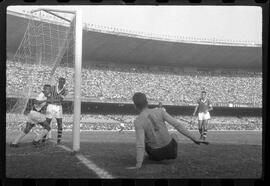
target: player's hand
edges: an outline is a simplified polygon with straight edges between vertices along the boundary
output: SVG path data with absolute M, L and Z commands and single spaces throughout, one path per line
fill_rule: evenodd
M 193 140 L 194 143 L 198 145 L 202 144 L 201 143 L 201 141 L 199 140 Z
M 132 167 L 128 167 L 125 169 L 132 170 L 138 170 L 142 167 L 142 163 L 137 163 L 136 166 Z
M 195 116 L 195 113 L 193 113 L 193 116 Z
M 207 145 L 210 143 L 207 141 L 202 140 L 198 140 L 199 143 L 202 144 L 200 143 Z

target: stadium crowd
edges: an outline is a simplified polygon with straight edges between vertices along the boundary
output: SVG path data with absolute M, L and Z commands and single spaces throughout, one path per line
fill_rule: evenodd
M 81 115 L 81 122 L 80 126 L 81 130 L 88 130 L 92 131 L 99 130 L 119 130 L 119 123 L 124 123 L 124 130 L 134 130 L 133 122 L 135 117 L 134 115 L 92 115 Z M 262 130 L 262 118 L 258 117 L 246 117 L 242 118 L 232 117 L 212 117 L 209 122 L 208 126 L 209 130 Z M 6 116 L 7 130 L 19 130 L 25 125 L 26 117 L 25 115 L 12 114 L 8 113 Z M 73 116 L 65 114 L 63 118 L 63 130 L 72 130 L 73 124 Z M 196 122 L 188 123 L 184 123 L 185 127 L 189 130 L 197 130 L 197 121 L 196 121 L 190 117 L 186 116 L 174 116 L 179 120 L 183 118 L 190 121 L 192 120 Z M 52 125 L 52 129 L 57 129 L 57 124 L 55 120 L 53 120 Z M 168 126 L 169 129 L 173 129 L 169 124 Z
M 213 103 L 223 103 L 227 104 L 230 102 L 234 104 L 244 104 L 262 106 L 262 73 L 220 72 L 221 73 L 203 71 L 191 72 L 186 72 L 179 68 L 173 67 L 174 70 L 168 68 L 172 67 L 157 67 L 152 69 L 146 66 L 115 64 L 91 64 L 91 66 L 85 66 L 82 70 L 82 84 L 81 88 L 82 98 L 88 99 L 91 98 L 99 99 L 101 101 L 111 100 L 120 101 L 131 101 L 131 97 L 134 92 L 140 91 L 146 93 L 150 101 L 161 102 L 168 104 L 194 104 L 199 96 L 201 90 L 206 90 Z M 38 93 L 43 85 L 49 81 L 52 67 L 33 65 L 10 61 L 7 61 L 7 94 L 16 94 L 20 95 L 28 87 L 32 87 L 33 93 Z M 73 68 L 64 65 L 56 69 L 54 77 L 56 79 L 61 76 L 67 78 L 67 87 L 69 91 L 68 97 L 73 98 L 73 82 L 74 72 Z

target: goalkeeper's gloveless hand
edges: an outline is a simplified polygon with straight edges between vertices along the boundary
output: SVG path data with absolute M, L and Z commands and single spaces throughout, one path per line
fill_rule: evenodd
M 128 167 L 125 169 L 132 170 L 135 169 L 133 170 L 138 170 L 142 167 L 142 163 L 137 163 L 136 166 L 132 167 Z
M 194 143 L 198 145 L 200 145 L 201 141 L 199 140 L 193 140 Z

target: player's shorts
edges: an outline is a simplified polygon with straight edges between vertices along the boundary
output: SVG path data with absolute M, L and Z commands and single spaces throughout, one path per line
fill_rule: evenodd
M 149 146 L 146 143 L 145 145 L 145 149 L 148 154 L 150 159 L 157 161 L 161 161 L 167 159 L 176 159 L 177 157 L 178 147 L 177 143 L 173 137 L 169 144 L 163 147 L 157 149 L 153 149 Z
M 48 104 L 46 112 L 46 118 L 51 118 L 49 119 L 56 118 L 62 118 L 63 113 L 62 112 L 62 105 Z
M 209 112 L 205 113 L 204 112 L 200 112 L 199 114 L 198 112 L 198 120 L 202 121 L 200 120 L 206 120 L 210 119 L 210 115 Z
M 32 109 L 28 115 L 27 119 L 27 123 L 28 122 L 32 124 L 37 124 L 45 121 L 46 119 L 45 115 L 39 112 L 33 110 Z

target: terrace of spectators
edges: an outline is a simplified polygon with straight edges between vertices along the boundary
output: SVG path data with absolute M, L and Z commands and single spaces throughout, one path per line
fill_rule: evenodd
M 180 67 L 178 72 L 173 72 L 165 69 L 161 66 L 151 71 L 145 66 L 110 64 L 99 64 L 90 66 L 92 67 L 82 69 L 82 100 L 91 101 L 108 102 L 112 101 L 122 103 L 126 102 L 130 103 L 132 95 L 137 91 L 145 92 L 151 102 L 157 103 L 161 100 L 164 104 L 177 105 L 189 105 L 196 104 L 196 101 L 200 95 L 200 90 L 206 90 L 214 105 L 222 104 L 227 107 L 230 101 L 235 104 L 259 107 L 262 105 L 262 74 L 228 72 L 224 73 L 208 72 L 189 72 L 181 71 Z M 43 79 L 45 72 L 51 71 L 49 66 L 38 66 L 21 63 L 15 63 L 11 61 L 7 61 L 7 84 L 6 89 L 8 97 L 18 97 L 26 85 L 24 79 L 27 75 L 27 71 L 35 70 L 31 77 L 36 80 L 32 88 L 33 96 L 40 92 L 43 85 L 49 78 L 48 74 L 44 81 Z M 61 76 L 67 78 L 67 87 L 69 90 L 69 95 L 66 99 L 73 99 L 73 79 L 74 69 L 69 67 L 59 67 L 56 71 L 56 78 Z
M 130 102 L 130 96 L 136 91 L 143 91 L 147 93 L 150 100 L 154 102 L 161 101 L 167 104 L 194 104 L 201 90 L 206 88 L 215 104 L 227 105 L 230 101 L 234 104 L 261 107 L 262 101 L 262 76 L 261 71 L 262 63 L 261 54 L 262 50 L 261 45 L 252 41 L 223 41 L 216 38 L 213 40 L 202 38 L 187 38 L 183 36 L 160 36 L 147 33 L 125 30 L 86 23 L 84 26 L 83 37 L 83 62 L 84 68 L 82 74 L 82 95 L 83 99 L 88 100 L 126 102 Z M 25 31 L 29 18 L 34 18 L 26 13 L 24 14 L 8 11 L 7 18 L 7 53 L 10 60 L 6 62 L 8 66 L 7 73 L 7 88 L 8 96 L 18 96 L 17 92 L 22 91 L 23 84 L 24 72 L 28 69 L 35 68 L 25 64 L 13 64 L 12 58 L 18 47 Z M 59 67 L 57 76 L 63 76 L 67 77 L 71 97 L 73 94 L 73 84 L 72 79 L 73 73 L 73 69 L 68 67 Z M 46 71 L 46 67 L 38 67 L 37 74 L 33 74 L 38 82 L 34 88 L 34 93 L 38 92 L 43 82 L 38 79 L 43 71 Z M 61 23 L 57 22 L 46 16 L 46 21 L 54 22 L 61 26 L 66 26 Z M 210 69 L 202 72 L 199 68 Z M 253 69 L 250 71 L 245 71 L 248 69 Z M 227 68 L 231 68 L 228 70 L 223 70 Z
M 218 38 L 209 39 L 205 38 L 190 38 L 183 36 L 157 35 L 142 32 L 125 30 L 88 23 L 84 25 L 83 36 L 83 63 L 96 63 L 100 62 L 104 63 L 139 64 L 176 66 L 187 67 L 185 66 L 213 68 L 249 68 L 257 71 L 261 71 L 262 65 L 262 45 L 253 41 L 225 41 Z M 26 14 L 22 14 L 10 11 L 7 11 L 7 47 L 8 57 L 12 58 L 18 47 L 24 34 L 29 18 L 34 18 Z M 59 22 L 55 22 L 56 25 L 65 26 Z M 46 21 L 52 21 L 48 17 Z

